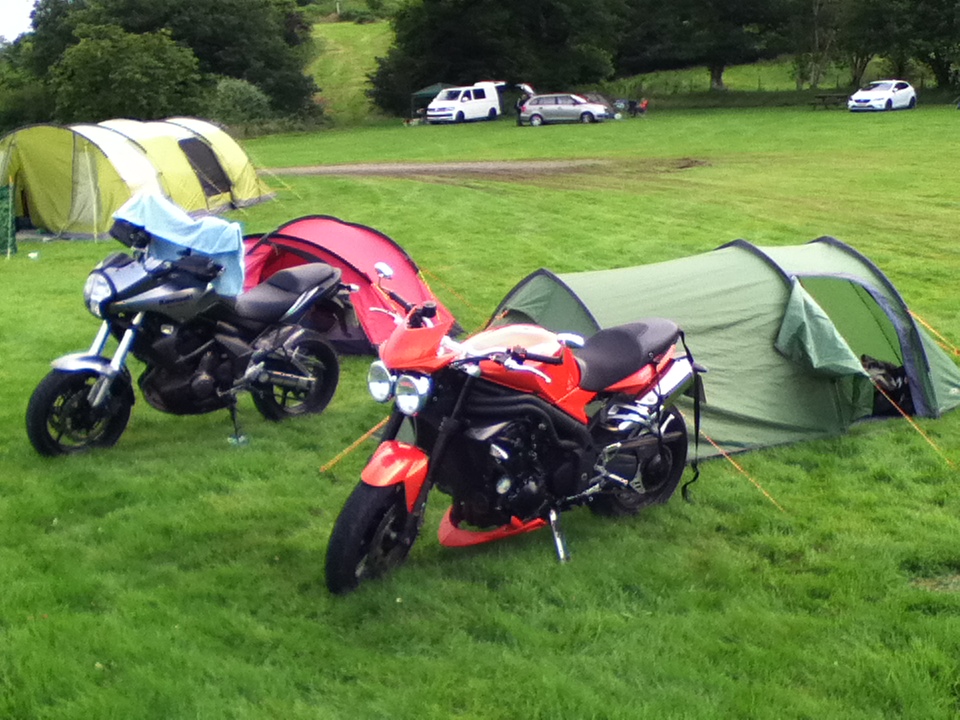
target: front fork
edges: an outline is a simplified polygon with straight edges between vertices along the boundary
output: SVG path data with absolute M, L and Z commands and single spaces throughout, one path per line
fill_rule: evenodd
M 88 399 L 92 408 L 100 408 L 109 398 L 116 378 L 123 374 L 127 358 L 144 319 L 144 312 L 135 314 L 130 326 L 121 337 L 118 348 L 108 363 L 103 355 L 110 333 L 110 322 L 104 320 L 88 352 L 64 356 L 53 361 L 52 365 L 55 369 L 65 372 L 75 372 L 86 370 L 97 373 L 99 377 L 89 391 Z

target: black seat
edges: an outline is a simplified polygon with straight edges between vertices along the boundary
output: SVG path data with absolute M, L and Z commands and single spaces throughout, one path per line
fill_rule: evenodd
M 674 322 L 664 319 L 653 318 L 601 330 L 586 340 L 584 346 L 574 351 L 581 367 L 580 387 L 591 392 L 598 392 L 625 378 L 663 355 L 679 338 L 679 328 Z
M 263 282 L 238 297 L 233 308 L 234 312 L 242 318 L 264 323 L 274 322 L 280 319 L 293 305 L 302 293 L 319 285 L 321 296 L 326 296 L 336 290 L 342 274 L 341 270 L 324 263 L 309 263 L 279 271 Z

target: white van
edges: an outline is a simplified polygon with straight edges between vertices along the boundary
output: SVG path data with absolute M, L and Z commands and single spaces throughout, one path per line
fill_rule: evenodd
M 494 120 L 501 114 L 501 108 L 498 87 L 506 84 L 501 82 L 483 81 L 470 86 L 448 88 L 441 91 L 427 107 L 426 120 L 432 124 L 446 122 L 458 123 L 470 120 Z

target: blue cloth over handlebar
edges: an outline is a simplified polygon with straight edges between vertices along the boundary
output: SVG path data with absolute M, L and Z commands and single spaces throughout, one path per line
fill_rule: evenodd
M 142 228 L 150 234 L 151 240 L 147 252 L 149 256 L 162 260 L 174 260 L 185 255 L 185 250 L 208 257 L 224 267 L 224 272 L 212 283 L 217 294 L 236 296 L 242 291 L 244 280 L 244 263 L 242 233 L 239 223 L 229 222 L 221 218 L 208 216 L 194 218 L 167 198 L 153 194 L 140 194 L 133 197 L 114 213 L 114 217 Z

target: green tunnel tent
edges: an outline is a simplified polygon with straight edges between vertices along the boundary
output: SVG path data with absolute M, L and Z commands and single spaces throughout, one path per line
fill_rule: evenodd
M 842 434 L 853 422 L 894 409 L 885 408 L 870 378 L 900 382 L 898 403 L 920 417 L 937 417 L 960 404 L 960 369 L 916 322 L 895 287 L 869 259 L 835 238 L 823 237 L 800 246 L 758 247 L 741 239 L 704 254 L 656 264 L 610 270 L 557 275 L 541 268 L 519 282 L 501 302 L 490 323 L 535 322 L 556 331 L 573 331 L 587 336 L 599 329 L 654 316 L 669 318 L 680 324 L 696 360 L 708 369 L 704 382 L 707 403 L 703 406 L 702 429 L 725 453 Z M 716 447 L 706 446 L 703 455 L 718 454 Z
M 0 179 L 14 187 L 14 211 L 19 227 L 32 227 L 64 237 L 96 236 L 108 232 L 113 214 L 127 199 L 140 192 L 164 195 L 191 214 L 205 214 L 256 203 L 272 197 L 243 151 L 227 133 L 209 122 L 192 118 L 174 118 L 164 121 L 109 120 L 95 125 L 82 124 L 67 126 L 40 125 L 21 128 L 0 139 Z

